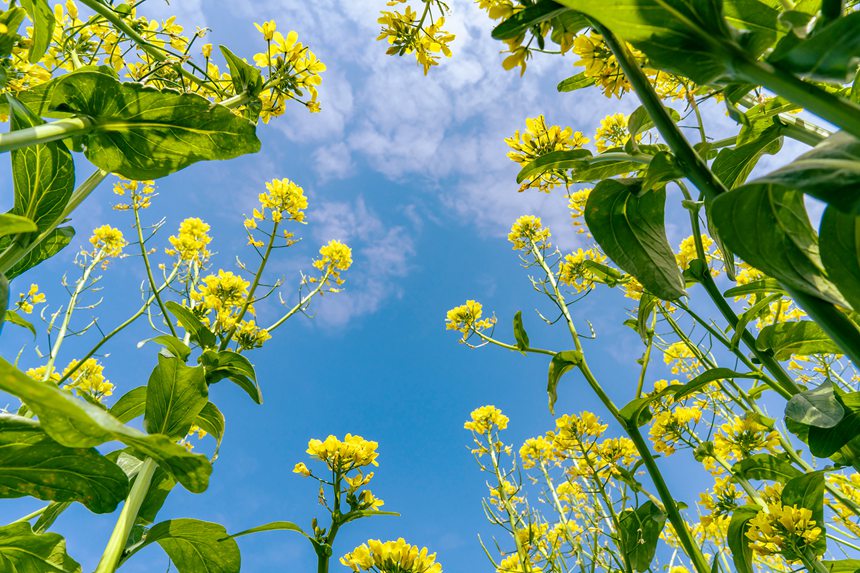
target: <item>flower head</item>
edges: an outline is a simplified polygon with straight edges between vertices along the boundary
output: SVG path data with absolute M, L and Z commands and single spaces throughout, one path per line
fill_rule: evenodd
M 499 409 L 491 405 L 486 405 L 473 410 L 470 415 L 471 420 L 464 423 L 464 428 L 478 434 L 483 435 L 495 429 L 502 430 L 507 428 L 509 420 Z
M 121 257 L 123 249 L 127 244 L 121 231 L 108 225 L 104 225 L 95 229 L 89 241 L 93 248 L 91 255 L 97 259 L 103 261 L 103 267 L 107 266 L 107 259 L 112 258 Z
M 211 226 L 197 218 L 187 218 L 180 223 L 178 234 L 168 238 L 173 248 L 166 250 L 167 254 L 177 256 L 181 261 L 201 263 L 211 256 L 207 248 L 212 239 L 208 234 Z
M 546 248 L 550 246 L 549 239 L 551 235 L 549 228 L 543 227 L 540 217 L 525 215 L 518 218 L 514 223 L 508 236 L 508 240 L 513 244 L 513 250 L 530 250 L 533 246 L 537 248 Z
M 601 126 L 596 130 L 595 140 L 598 151 L 603 152 L 610 148 L 623 147 L 631 137 L 627 127 L 629 117 L 622 113 L 606 116 L 601 122 Z M 640 136 L 641 135 L 637 135 L 637 140 Z
M 548 126 L 543 114 L 533 118 L 526 118 L 526 129 L 521 133 L 518 129 L 511 138 L 505 138 L 505 142 L 511 149 L 507 155 L 509 159 L 524 166 L 538 158 L 552 152 L 569 150 L 581 147 L 590 141 L 580 131 L 575 132 L 569 127 L 562 128 L 556 125 Z M 521 191 L 532 186 L 546 192 L 565 181 L 564 171 L 558 170 L 549 170 L 534 179 L 523 184 Z
M 321 257 L 313 262 L 313 266 L 327 277 L 325 280 L 333 280 L 336 284 L 341 284 L 345 281 L 341 278 L 341 273 L 349 269 L 353 262 L 352 255 L 352 250 L 346 244 L 336 240 L 332 240 L 320 248 L 319 253 Z
M 382 573 L 442 573 L 442 566 L 435 561 L 436 553 L 430 554 L 426 547 L 422 548 L 408 544 L 402 537 L 394 541 L 370 540 L 343 556 L 339 561 L 354 572 L 363 571 L 376 571 Z
M 446 317 L 446 330 L 456 330 L 462 333 L 464 340 L 471 332 L 478 332 L 492 327 L 495 323 L 495 317 L 482 319 L 482 304 L 473 300 L 467 300 L 464 304 L 453 308 L 448 311 Z
M 766 511 L 761 511 L 749 521 L 749 528 L 746 533 L 747 538 L 751 541 L 750 548 L 762 555 L 781 554 L 789 561 L 799 561 L 798 553 L 808 549 L 815 550 L 813 544 L 824 535 L 822 529 L 812 518 L 812 513 L 809 509 L 796 506 L 786 506 L 781 503 L 769 503 Z
M 345 438 L 341 440 L 330 434 L 325 440 L 311 439 L 308 444 L 307 453 L 327 464 L 332 471 L 341 472 L 346 472 L 355 468 L 371 465 L 378 466 L 376 459 L 378 455 L 376 451 L 378 446 L 377 442 L 367 440 L 357 435 L 346 434 Z
M 112 395 L 114 386 L 110 381 L 105 378 L 103 372 L 104 368 L 95 358 L 88 358 L 77 368 L 68 381 L 67 388 L 76 390 L 78 393 L 85 394 L 100 401 L 104 397 Z M 78 360 L 72 360 L 65 369 L 63 374 L 65 375 L 72 371 L 78 364 Z

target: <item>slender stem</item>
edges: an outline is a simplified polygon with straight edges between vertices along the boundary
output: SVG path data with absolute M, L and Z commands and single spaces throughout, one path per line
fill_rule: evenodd
M 738 54 L 734 62 L 735 71 L 743 78 L 768 89 L 799 105 L 825 120 L 860 138 L 860 106 L 854 103 L 826 91 L 814 84 L 804 81 L 789 73 L 779 69 L 766 62 L 752 61 L 742 54 Z
M 782 286 L 797 303 L 824 331 L 840 348 L 849 359 L 853 362 L 855 366 L 860 367 L 860 329 L 832 303 L 785 285 Z
M 647 334 L 648 343 L 647 343 L 645 352 L 642 358 L 642 362 L 639 379 L 637 385 L 636 397 L 637 399 L 641 397 L 644 387 L 644 383 L 649 363 L 654 341 L 654 331 L 656 324 L 656 313 L 653 314 L 651 326 Z
M 282 325 L 287 320 L 304 307 L 305 307 L 310 300 L 314 296 L 321 290 L 328 275 L 327 273 L 320 281 L 317 286 L 306 295 L 300 299 L 300 301 L 279 319 L 264 330 L 270 332 Z
M 146 495 L 157 467 L 156 461 L 148 457 L 143 463 L 135 479 L 134 483 L 121 512 L 95 573 L 114 573 L 124 550 L 130 533 Z
M 95 125 L 93 120 L 85 116 L 77 116 L 70 118 L 60 119 L 56 121 L 5 133 L 0 133 L 0 153 L 42 143 L 45 143 L 89 132 Z
M 93 269 L 99 264 L 100 258 L 96 256 L 85 269 L 81 277 L 76 283 L 75 288 L 71 295 L 58 332 L 57 338 L 51 350 L 49 359 L 46 365 L 43 381 L 47 381 L 51 378 L 59 351 L 64 341 L 72 316 L 77 304 L 77 299 L 86 287 Z
M 505 343 L 489 336 L 478 330 L 472 331 L 485 341 L 509 350 L 520 352 L 543 354 L 553 356 L 557 353 L 556 352 L 538 348 L 529 347 L 521 351 L 519 347 Z
M 144 240 L 139 211 L 136 201 L 132 200 L 135 224 L 141 255 L 143 259 L 148 282 L 157 303 L 162 313 L 164 322 L 166 323 L 172 335 L 177 338 L 177 332 L 171 321 L 165 305 L 160 295 L 160 289 L 156 286 Z
M 492 430 L 488 430 L 487 435 L 487 440 L 492 463 L 498 486 L 498 490 L 499 498 L 506 511 L 520 562 L 520 566 L 525 573 L 529 573 L 531 568 L 527 552 L 523 546 L 517 533 L 517 525 L 516 516 L 519 517 L 512 505 L 505 489 L 506 480 L 502 477 L 498 459 L 496 453 L 496 446 L 499 441 L 492 436 Z
M 16 520 L 11 523 L 27 522 L 34 518 L 39 516 L 43 513 L 48 509 L 49 505 L 47 505 L 30 513 Z

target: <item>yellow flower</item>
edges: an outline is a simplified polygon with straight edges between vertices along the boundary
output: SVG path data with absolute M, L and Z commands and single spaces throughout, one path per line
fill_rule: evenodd
M 467 300 L 464 304 L 453 308 L 448 311 L 446 317 L 446 330 L 458 330 L 464 335 L 464 339 L 472 332 L 478 332 L 492 327 L 495 323 L 495 317 L 482 319 L 482 305 L 474 300 Z
M 655 447 L 656 451 L 668 456 L 674 453 L 677 444 L 685 439 L 691 431 L 689 425 L 699 423 L 702 413 L 701 409 L 692 407 L 677 407 L 672 410 L 668 410 L 657 413 L 654 418 L 649 433 L 650 438 Z
M 104 367 L 94 358 L 88 358 L 75 372 L 70 378 L 67 384 L 68 389 L 73 389 L 83 394 L 87 394 L 96 400 L 101 401 L 103 397 L 112 396 L 114 385 L 104 377 L 103 372 Z M 72 360 L 65 369 L 63 374 L 64 376 L 79 364 L 77 360 Z
M 540 218 L 532 215 L 525 215 L 518 218 L 514 223 L 508 236 L 508 240 L 513 244 L 513 250 L 528 250 L 533 247 L 540 248 L 546 248 L 550 247 L 549 239 L 551 235 L 549 228 L 544 228 Z
M 519 451 L 520 456 L 523 462 L 522 469 L 529 469 L 540 463 L 554 460 L 555 456 L 553 442 L 544 436 L 538 436 L 538 437 L 526 439 Z
M 285 178 L 270 181 L 265 184 L 267 192 L 259 194 L 259 200 L 262 208 L 260 212 L 255 210 L 255 217 L 259 219 L 265 218 L 265 209 L 268 209 L 273 221 L 278 222 L 284 220 L 284 213 L 288 218 L 303 223 L 305 216 L 304 210 L 309 204 L 302 188 L 290 180 Z
M 432 66 L 438 65 L 440 54 L 448 57 L 452 55 L 449 45 L 456 37 L 442 28 L 446 22 L 443 16 L 429 22 L 424 18 L 419 18 L 417 13 L 408 5 L 403 12 L 393 11 L 383 11 L 378 19 L 378 23 L 382 26 L 380 33 L 377 39 L 387 41 L 390 45 L 386 53 L 390 55 L 404 55 L 414 53 L 417 61 L 422 66 L 425 76 Z M 428 9 L 432 6 L 428 0 Z
M 272 40 L 274 34 L 276 30 L 276 24 L 274 20 L 269 21 L 265 22 L 261 25 L 256 23 L 254 25 L 258 31 L 262 34 L 265 40 L 268 41 Z
M 477 434 L 483 435 L 495 429 L 502 430 L 507 428 L 509 420 L 499 409 L 491 405 L 486 405 L 473 410 L 470 415 L 472 419 L 464 423 L 464 429 L 470 430 Z
M 295 465 L 293 469 L 293 473 L 299 474 L 305 477 L 309 477 L 311 474 L 311 472 L 303 462 L 300 462 Z
M 50 374 L 48 373 L 47 366 L 43 365 L 35 368 L 31 368 L 26 371 L 25 374 L 32 379 L 38 381 L 51 381 L 57 383 L 61 380 L 61 375 L 52 368 Z
M 695 244 L 695 240 L 693 236 L 689 236 L 682 240 L 679 246 L 679 252 L 675 255 L 678 266 L 683 270 L 687 269 L 691 261 L 699 259 Z M 702 234 L 701 239 L 706 261 L 709 266 L 714 258 L 715 245 L 713 240 L 706 235 Z M 719 274 L 718 271 L 713 271 L 713 274 Z
M 371 465 L 378 466 L 376 459 L 378 455 L 376 451 L 378 446 L 377 442 L 369 441 L 357 435 L 346 434 L 343 441 L 330 434 L 324 441 L 317 439 L 311 439 L 308 444 L 307 454 L 324 462 L 334 471 L 344 473 L 355 468 Z
M 40 292 L 37 284 L 32 283 L 29 288 L 27 293 L 20 293 L 18 302 L 16 304 L 16 308 L 27 314 L 31 314 L 36 304 L 44 303 L 46 299 L 45 294 Z
M 596 84 L 602 87 L 605 97 L 615 96 L 620 98 L 625 92 L 630 91 L 631 87 L 612 52 L 604 42 L 602 35 L 592 32 L 588 35 L 583 34 L 575 38 L 573 45 L 573 51 L 581 58 L 574 63 L 585 67 L 585 76 L 593 78 Z M 628 49 L 635 59 L 644 60 L 644 56 L 637 50 L 628 44 Z
M 326 280 L 332 279 L 338 284 L 344 283 L 340 273 L 349 269 L 353 262 L 351 249 L 345 244 L 337 240 L 333 240 L 320 248 L 319 252 L 320 258 L 314 261 L 313 265 L 316 269 L 321 271 L 328 277 Z
M 749 528 L 746 533 L 747 538 L 751 541 L 750 548 L 762 555 L 767 555 L 779 553 L 789 561 L 800 561 L 796 553 L 813 548 L 812 545 L 822 536 L 822 530 L 812 518 L 811 510 L 794 506 L 785 506 L 780 503 L 772 503 L 767 506 L 767 511 L 761 511 L 749 521 Z
M 728 460 L 738 460 L 743 459 L 761 450 L 775 452 L 779 445 L 779 437 L 777 432 L 748 417 L 736 417 L 731 421 L 720 425 L 720 432 L 714 436 L 714 451 L 721 457 Z
M 198 218 L 187 218 L 180 223 L 178 235 L 172 236 L 168 239 L 173 248 L 166 250 L 167 254 L 178 256 L 180 260 L 187 262 L 195 262 L 199 263 L 205 261 L 210 255 L 207 247 L 212 240 L 208 234 L 210 226 Z
M 627 129 L 628 117 L 622 113 L 607 116 L 601 121 L 601 125 L 597 130 L 595 136 L 595 141 L 598 151 L 602 153 L 610 148 L 623 147 L 629 139 L 630 135 Z M 637 134 L 637 140 L 642 136 Z
M 595 248 L 584 250 L 581 248 L 570 254 L 566 255 L 559 268 L 558 275 L 559 282 L 566 284 L 575 288 L 577 292 L 581 292 L 592 289 L 595 285 L 595 278 L 593 274 L 584 263 L 588 260 L 600 263 L 606 262 L 607 257 Z
M 264 343 L 271 339 L 269 332 L 265 329 L 257 327 L 254 320 L 246 321 L 242 320 L 237 327 L 234 336 L 240 348 L 246 350 L 262 347 Z
M 584 215 L 587 200 L 593 188 L 585 188 L 571 194 L 569 198 L 568 206 L 573 224 L 578 234 L 586 233 L 587 229 L 585 228 Z
M 505 143 L 512 149 L 506 156 L 514 162 L 524 166 L 544 155 L 557 151 L 569 150 L 581 147 L 590 141 L 580 131 L 575 132 L 569 127 L 562 128 L 556 125 L 548 126 L 543 114 L 533 118 L 526 118 L 526 129 L 522 133 L 518 130 L 510 137 L 505 139 Z M 520 190 L 533 187 L 548 193 L 552 188 L 565 182 L 565 172 L 561 170 L 552 170 L 545 172 L 535 179 L 524 183 Z
M 559 442 L 563 443 L 570 440 L 577 441 L 584 441 L 583 438 L 588 437 L 599 437 L 609 426 L 605 424 L 601 424 L 598 416 L 588 411 L 584 411 L 577 415 L 567 414 L 560 417 L 556 420 L 556 427 L 558 431 L 556 438 Z
M 690 379 L 701 367 L 701 363 L 695 356 L 687 344 L 682 341 L 670 344 L 663 352 L 664 363 L 669 365 L 673 374 L 685 373 Z
M 203 284 L 196 291 L 191 293 L 192 299 L 201 301 L 204 308 L 219 312 L 243 305 L 247 296 L 250 283 L 231 272 L 220 269 L 217 275 L 209 275 L 203 278 Z
M 340 563 L 354 571 L 377 571 L 383 573 L 442 573 L 442 566 L 435 561 L 436 553 L 430 554 L 426 547 L 422 548 L 408 544 L 402 537 L 394 541 L 370 540 L 340 558 Z
M 92 254 L 94 258 L 103 259 L 118 257 L 122 255 L 122 250 L 127 244 L 121 231 L 108 225 L 104 225 L 95 229 L 89 240 L 94 249 Z
M 205 43 L 201 48 L 202 55 L 207 59 L 211 57 L 212 48 L 212 44 L 210 43 Z

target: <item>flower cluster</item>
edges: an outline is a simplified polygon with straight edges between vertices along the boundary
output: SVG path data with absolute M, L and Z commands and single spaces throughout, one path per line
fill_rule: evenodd
M 75 360 L 71 361 L 63 372 L 63 376 L 70 374 L 67 383 L 66 388 L 75 391 L 80 394 L 85 394 L 94 399 L 100 401 L 104 398 L 113 394 L 114 385 L 110 381 L 106 379 L 103 373 L 104 368 L 95 358 L 88 358 L 79 365 L 79 361 Z
M 345 244 L 337 240 L 333 240 L 320 248 L 319 253 L 321 257 L 313 262 L 313 267 L 322 272 L 322 277 L 318 280 L 324 283 L 331 281 L 338 285 L 343 284 L 344 280 L 341 276 L 341 273 L 349 269 L 352 264 L 352 250 Z M 318 279 L 310 278 L 311 283 Z
M 529 215 L 520 216 L 514 223 L 508 236 L 508 240 L 513 244 L 513 249 L 527 251 L 533 248 L 541 249 L 551 247 L 549 240 L 551 234 L 549 228 L 543 226 L 540 217 Z
M 355 468 L 371 465 L 378 466 L 376 460 L 378 456 L 377 449 L 379 443 L 366 440 L 360 436 L 350 434 L 346 434 L 345 438 L 341 440 L 330 434 L 325 440 L 311 439 L 308 444 L 307 453 L 327 464 L 332 471 L 344 473 Z
M 116 210 L 123 211 L 131 209 L 145 209 L 151 206 L 151 202 L 156 190 L 154 181 L 150 180 L 131 180 L 119 178 L 113 187 L 113 193 L 120 197 L 127 197 L 132 201 L 129 203 L 119 203 L 112 207 Z
M 493 327 L 496 321 L 495 317 L 486 318 L 482 318 L 482 305 L 474 300 L 467 300 L 464 304 L 453 308 L 448 311 L 446 317 L 446 329 L 460 331 L 463 335 L 463 341 L 473 332 L 479 332 Z
M 715 435 L 713 440 L 715 453 L 724 459 L 737 461 L 762 451 L 775 452 L 779 444 L 779 436 L 777 432 L 767 427 L 749 416 L 743 417 L 736 417 L 720 426 L 720 432 Z
M 46 301 L 46 297 L 44 293 L 39 292 L 39 286 L 33 282 L 26 293 L 21 293 L 17 302 L 15 308 L 27 314 L 31 314 L 35 305 L 43 303 Z
M 585 75 L 594 80 L 595 84 L 601 87 L 606 97 L 620 97 L 631 89 L 631 87 L 619 65 L 618 61 L 605 43 L 602 36 L 594 31 L 587 35 L 583 34 L 576 37 L 573 44 L 573 51 L 580 59 L 574 63 L 585 67 Z M 644 58 L 638 51 L 628 45 L 628 49 L 639 59 Z
M 168 238 L 172 248 L 166 249 L 166 253 L 173 256 L 177 256 L 180 261 L 190 264 L 203 264 L 211 254 L 207 249 L 211 241 L 209 234 L 210 226 L 199 218 L 187 218 L 180 223 L 178 234 Z
M 430 554 L 427 548 L 419 548 L 406 542 L 402 537 L 394 541 L 369 540 L 341 558 L 340 562 L 355 572 L 362 571 L 372 571 L 380 573 L 442 573 L 442 566 L 436 561 L 436 553 Z
M 782 554 L 788 561 L 799 561 L 798 553 L 802 553 L 807 550 L 814 551 L 814 544 L 823 534 L 822 529 L 812 517 L 812 513 L 809 509 L 795 506 L 787 506 L 780 503 L 769 503 L 766 511 L 761 511 L 749 521 L 749 528 L 745 534 L 750 541 L 749 547 L 761 555 Z
M 595 284 L 595 276 L 585 263 L 585 261 L 591 261 L 599 263 L 604 263 L 608 258 L 596 248 L 593 248 L 585 250 L 580 248 L 575 251 L 565 256 L 560 265 L 558 273 L 558 278 L 559 282 L 571 286 L 578 292 L 582 292 L 594 288 Z
M 217 274 L 210 274 L 202 279 L 202 283 L 197 290 L 191 292 L 191 299 L 197 303 L 195 309 L 199 314 L 208 318 L 211 312 L 215 313 L 213 324 L 217 331 L 229 331 L 236 326 L 237 317 L 242 308 L 247 304 L 249 282 L 230 271 L 219 269 Z M 254 310 L 250 306 L 248 310 Z
M 101 262 L 102 268 L 106 268 L 110 259 L 121 257 L 124 247 L 128 244 L 120 230 L 108 225 L 104 225 L 94 229 L 89 241 L 92 246 L 92 251 L 86 254 L 92 258 L 94 262 Z
M 464 428 L 473 432 L 479 435 L 484 435 L 496 430 L 503 430 L 507 428 L 509 420 L 497 407 L 490 405 L 486 405 L 473 410 L 470 415 L 471 420 L 464 423 Z
M 574 228 L 579 235 L 587 232 L 587 227 L 585 226 L 584 217 L 587 200 L 593 188 L 587 188 L 572 192 L 568 200 L 568 207 Z
M 383 11 L 377 22 L 382 26 L 377 40 L 386 40 L 390 45 L 386 54 L 403 56 L 414 53 L 418 64 L 422 66 L 425 76 L 431 67 L 439 64 L 440 54 L 448 57 L 452 55 L 449 45 L 455 38 L 454 34 L 444 30 L 445 18 L 441 16 L 434 18 L 433 11 L 434 5 L 444 14 L 444 6 L 437 0 L 423 0 L 425 7 L 420 16 L 408 4 L 403 12 L 393 11 Z M 387 5 L 394 6 L 407 2 L 406 0 L 390 0 Z
M 622 147 L 630 140 L 630 134 L 627 128 L 629 117 L 622 113 L 618 113 L 607 116 L 603 119 L 595 134 L 595 143 L 598 151 L 602 153 L 608 149 Z M 641 134 L 637 134 L 637 140 L 641 138 Z
M 590 141 L 579 131 L 575 132 L 569 127 L 562 128 L 557 125 L 548 126 L 543 115 L 526 119 L 526 128 L 522 133 L 518 130 L 510 137 L 504 140 L 511 149 L 506 156 L 516 163 L 525 166 L 542 156 L 557 151 L 565 151 L 582 147 Z M 561 170 L 548 170 L 531 180 L 524 182 L 520 189 L 535 188 L 547 193 L 553 188 L 566 182 L 565 172 Z

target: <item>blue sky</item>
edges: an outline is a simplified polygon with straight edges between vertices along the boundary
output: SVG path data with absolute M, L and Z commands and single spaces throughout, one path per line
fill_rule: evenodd
M 311 438 L 356 433 L 379 442 L 380 462 L 373 489 L 400 518 L 367 519 L 345 529 L 334 552 L 339 556 L 369 538 L 404 538 L 437 552 L 447 572 L 488 568 L 476 537 L 495 533 L 484 521 L 480 500 L 487 489 L 468 450 L 469 434 L 461 428 L 471 409 L 492 402 L 513 419 L 506 439 L 516 444 L 553 426 L 545 395 L 547 360 L 490 349 L 468 351 L 444 326 L 445 310 L 475 297 L 499 317 L 498 336 L 511 340 L 510 318 L 521 309 L 534 344 L 563 350 L 568 344 L 561 331 L 544 326 L 533 310 L 547 306 L 534 292 L 504 236 L 518 214 L 541 214 L 563 250 L 578 245 L 562 197 L 517 192 L 516 166 L 506 159 L 503 138 L 522 128 L 525 118 L 544 112 L 549 120 L 592 134 L 604 114 L 636 108 L 632 95 L 621 102 L 605 100 L 596 90 L 558 95 L 555 84 L 575 72 L 571 58 L 538 57 L 524 78 L 501 69 L 500 45 L 490 39 L 488 19 L 468 0 L 453 0 L 449 26 L 457 35 L 454 58 L 424 77 L 412 59 L 385 57 L 385 45 L 374 41 L 382 0 L 275 0 L 223 2 L 186 0 L 176 6 L 183 24 L 210 26 L 212 43 L 224 43 L 249 59 L 262 43 L 252 23 L 274 18 L 283 32 L 293 28 L 328 66 L 321 92 L 323 113 L 311 116 L 298 106 L 289 106 L 286 115 L 259 129 L 263 152 L 224 163 L 198 164 L 159 182 L 159 195 L 148 215 L 150 224 L 167 217 L 162 244 L 184 216 L 200 216 L 212 225 L 217 264 L 230 269 L 235 255 L 248 255 L 241 222 L 267 179 L 289 177 L 304 187 L 310 199 L 304 243 L 282 255 L 272 267 L 296 285 L 299 269 L 307 269 L 318 246 L 333 238 L 347 241 L 355 251 L 344 294 L 314 304 L 315 318 L 296 317 L 254 356 L 266 403 L 258 407 L 227 383 L 212 388 L 212 398 L 227 416 L 227 433 L 208 492 L 195 496 L 177 488 L 160 517 L 188 517 L 216 521 L 235 531 L 273 520 L 291 520 L 306 526 L 318 512 L 315 483 L 290 473 Z M 600 338 L 588 346 L 590 362 L 621 402 L 635 386 L 639 338 L 621 324 L 633 302 L 606 288 L 574 307 L 578 321 L 591 320 Z M 306 541 L 288 533 L 270 533 L 242 539 L 243 572 L 310 571 L 315 556 Z M 155 359 L 156 347 L 134 345 L 151 334 L 141 321 L 117 344 L 110 344 L 105 371 L 121 392 L 145 383 Z M 108 328 L 133 311 L 142 274 L 138 259 L 127 258 L 106 272 L 97 313 Z M 94 516 L 77 506 L 61 518 L 55 529 L 68 535 L 70 552 L 87 567 L 93 567 L 114 523 L 111 516 Z M 80 242 L 98 224 L 109 223 L 130 231 L 128 214 L 112 212 L 110 186 L 105 183 L 74 216 Z M 55 305 L 61 300 L 60 274 L 73 271 L 72 248 L 14 284 L 18 291 L 37 280 Z M 558 413 L 601 408 L 576 376 L 570 374 L 561 385 Z M 140 572 L 166 569 L 167 559 L 156 547 L 138 554 L 123 570 Z M 13 519 L 37 506 L 30 499 L 0 504 L 0 518 Z M 13 357 L 28 338 L 5 329 L 3 355 Z M 92 344 L 94 334 L 68 343 L 61 365 Z M 668 222 L 673 244 L 687 234 L 685 217 Z M 154 0 L 141 9 L 159 17 L 169 11 Z M 691 494 L 689 479 L 677 471 L 671 481 Z M 39 362 L 30 347 L 22 354 L 22 366 Z M 275 309 L 262 307 L 261 317 L 274 316 Z M 90 172 L 81 159 L 79 174 Z M 653 378 L 664 377 L 657 363 Z M 8 181 L 6 161 L 1 175 Z

